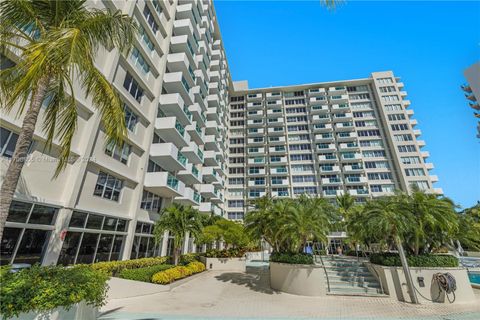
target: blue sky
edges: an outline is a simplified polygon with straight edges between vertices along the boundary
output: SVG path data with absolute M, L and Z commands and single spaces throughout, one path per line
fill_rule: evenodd
M 391 70 L 402 79 L 422 134 L 420 138 L 428 143 L 423 150 L 430 151 L 431 156 L 428 161 L 436 165 L 433 174 L 439 175 L 439 181 L 435 186 L 443 188 L 445 194 L 464 207 L 474 205 L 480 198 L 480 140 L 475 137 L 476 121 L 459 86 L 464 83 L 463 70 L 480 59 L 480 2 L 475 1 L 461 2 L 429 1 L 425 2 L 409 1 L 405 2 L 379 1 L 366 2 L 348 1 L 333 12 L 322 7 L 319 1 L 214 1 L 233 80 L 248 80 L 251 88 L 318 82 L 368 77 L 371 72 Z

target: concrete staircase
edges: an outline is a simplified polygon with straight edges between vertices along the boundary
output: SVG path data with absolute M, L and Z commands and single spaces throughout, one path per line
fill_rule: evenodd
M 328 279 L 327 288 L 328 294 L 335 295 L 371 296 L 380 297 L 388 297 L 382 291 L 379 283 L 364 264 L 368 260 L 362 259 L 358 260 L 356 257 L 336 256 L 323 256 L 321 261 L 317 256 L 315 260 L 317 264 L 323 264 Z

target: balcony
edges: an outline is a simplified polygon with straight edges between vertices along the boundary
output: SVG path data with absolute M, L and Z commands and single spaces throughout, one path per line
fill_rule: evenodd
M 199 35 L 197 27 L 192 24 L 192 20 L 194 23 L 194 20 L 189 19 L 191 18 L 187 18 L 181 19 L 181 18 L 177 16 L 175 22 L 174 20 L 173 28 L 174 32 L 172 33 L 178 36 L 182 35 L 186 35 L 190 37 L 191 38 L 193 38 L 195 33 L 195 37 L 199 38 L 200 34 Z
M 413 130 L 412 130 L 415 136 L 417 137 L 421 135 L 421 130 L 419 129 L 415 129 Z
M 179 93 L 182 97 L 185 104 L 189 105 L 193 104 L 194 99 L 193 94 L 189 91 L 195 84 L 189 77 L 185 77 L 183 72 L 171 72 L 169 73 L 165 73 L 164 77 L 163 86 L 167 92 L 172 92 Z
M 249 119 L 251 120 L 247 120 L 247 125 L 250 127 L 260 127 L 264 125 L 265 123 L 263 119 Z
M 247 134 L 248 132 L 248 136 L 263 135 L 264 133 L 264 129 L 262 128 L 249 128 Z
M 207 198 L 211 198 L 216 197 L 218 190 L 217 192 L 212 184 L 201 184 L 200 187 L 200 193 L 203 197 Z
M 434 167 L 433 163 L 425 163 L 425 167 L 427 170 L 431 170 L 435 168 Z
M 277 117 L 282 116 L 283 112 L 282 109 L 268 109 L 267 112 L 267 116 L 268 118 L 273 117 Z
M 340 167 L 336 165 L 334 166 L 322 166 L 321 164 L 320 168 L 320 172 L 325 173 L 339 173 L 340 171 Z
M 336 131 L 342 132 L 343 131 L 354 131 L 355 129 L 353 122 L 341 122 L 336 124 L 335 123 L 335 127 Z
M 199 164 L 203 163 L 203 152 L 199 149 L 198 145 L 192 143 L 188 146 L 181 149 L 182 153 L 188 160 L 190 162 L 194 164 Z
M 247 97 L 247 101 L 258 101 L 262 99 L 262 94 L 260 93 L 257 93 L 253 94 L 248 94 Z
M 270 116 L 267 120 L 267 126 L 282 126 L 284 123 L 284 119 L 282 118 L 270 118 Z
M 417 143 L 420 148 L 424 147 L 426 144 L 427 143 L 423 140 L 417 140 Z
M 287 157 L 271 156 L 269 160 L 270 160 L 269 163 L 273 165 L 278 164 L 286 164 L 287 162 Z
M 272 145 L 276 145 L 280 144 L 284 145 L 286 141 L 284 136 L 279 136 L 275 137 L 269 137 L 268 140 L 269 144 Z
M 175 171 L 184 170 L 187 163 L 187 159 L 185 157 L 178 149 L 173 143 L 155 143 L 151 145 L 150 152 L 150 158 L 164 169 L 170 171 Z
M 176 117 L 163 117 L 161 118 L 157 118 L 155 122 L 155 132 L 159 135 L 161 139 L 167 142 L 172 142 L 178 147 L 184 147 L 188 145 L 186 138 L 186 134 L 185 129 L 176 119 Z
M 185 184 L 172 175 L 168 172 L 147 172 L 145 176 L 144 185 L 145 189 L 162 197 L 170 198 L 184 195 Z
M 430 175 L 430 181 L 431 179 L 432 183 L 435 183 L 439 181 L 438 176 L 436 175 Z
M 328 143 L 326 144 L 322 144 L 320 147 L 318 143 L 316 148 L 318 152 L 322 153 L 329 152 L 335 152 L 336 150 L 336 145 L 333 143 Z
M 180 94 L 175 93 L 173 94 L 164 94 L 160 96 L 159 103 L 159 108 L 164 115 L 168 117 L 176 117 L 179 122 L 184 126 L 191 124 L 192 118 L 192 114 L 185 104 Z
M 360 149 L 359 145 L 355 142 L 351 142 L 349 143 L 339 143 L 340 151 L 356 151 Z
M 286 153 L 286 149 L 285 146 L 272 146 L 274 147 L 269 147 L 269 152 L 270 154 L 274 154 L 279 153 L 277 154 L 282 154 Z
M 270 100 L 272 101 L 267 101 L 266 104 L 268 109 L 281 107 L 282 105 L 282 100 Z
M 201 198 L 200 194 L 195 191 L 191 188 L 189 187 L 185 187 L 185 190 L 183 196 L 175 197 L 174 202 L 179 203 L 185 205 L 199 205 L 200 203 Z
M 343 104 L 348 102 L 348 95 L 346 94 L 342 94 L 340 95 L 331 95 L 330 98 L 331 103 L 334 103 Z
M 315 115 L 318 114 L 325 114 L 329 112 L 329 110 L 328 105 L 311 105 L 310 108 L 311 114 Z
M 338 160 L 337 156 L 333 154 L 334 155 L 325 154 L 327 155 L 320 155 L 318 156 L 318 160 L 319 162 L 324 163 L 337 162 Z
M 334 114 L 333 121 L 336 122 L 350 121 L 353 120 L 353 114 L 350 112 L 346 112 L 348 113 L 340 113 Z
M 343 168 L 344 173 L 354 173 L 363 172 L 363 167 L 359 164 L 355 164 L 357 165 L 344 165 Z
M 248 148 L 248 154 L 251 155 L 260 155 L 265 153 L 265 149 L 262 147 L 252 147 Z
M 266 192 L 264 191 L 258 191 L 260 192 L 254 191 L 252 191 L 248 193 L 248 197 L 251 198 L 257 198 L 262 197 L 266 195 Z
M 340 185 L 342 184 L 342 180 L 338 177 L 334 178 L 323 178 L 321 179 L 322 185 Z
M 345 183 L 348 184 L 363 184 L 367 183 L 367 178 L 365 177 L 345 177 Z
M 187 163 L 186 168 L 185 170 L 182 170 L 177 173 L 177 177 L 185 183 L 190 185 L 195 184 L 200 184 L 202 181 L 202 177 L 198 169 L 191 163 Z
M 317 123 L 313 125 L 313 132 L 318 133 L 316 132 L 324 133 L 328 133 L 333 131 L 332 124 L 328 123 Z
M 203 145 L 204 143 L 204 139 L 205 135 L 204 132 L 205 128 L 201 128 L 195 123 L 191 125 L 187 125 L 186 130 L 189 134 L 191 139 L 198 145 Z
M 278 166 L 276 167 L 271 167 L 270 170 L 270 174 L 275 175 L 284 175 L 288 173 L 288 170 L 286 166 Z
M 208 107 L 213 107 L 217 108 L 221 107 L 219 96 L 216 94 L 210 94 L 212 95 L 208 95 L 207 99 L 208 103 Z
M 212 167 L 203 167 L 202 170 L 202 175 L 204 180 L 208 183 L 219 182 L 220 178 L 218 174 L 214 168 Z
M 322 96 L 326 95 L 326 90 L 323 88 L 316 88 L 314 89 L 309 89 L 308 91 L 308 95 L 311 96 Z
M 272 191 L 271 193 L 272 197 L 277 198 L 285 197 L 289 197 L 289 191 L 287 190 L 283 190 L 285 191 Z
M 419 122 L 415 119 L 410 119 L 410 123 L 411 127 L 413 127 L 417 125 L 418 123 Z
M 263 137 L 259 139 L 252 138 L 248 138 L 248 144 L 257 144 L 261 145 L 265 144 L 265 139 L 264 141 Z
M 274 186 L 288 186 L 289 184 L 288 178 L 284 177 L 286 178 L 281 179 L 278 177 L 271 179 L 271 185 Z
M 213 213 L 218 216 L 222 216 L 222 210 L 216 205 L 210 202 L 202 202 L 199 207 L 199 211 L 203 213 Z
M 284 127 L 269 127 L 268 130 L 269 135 L 283 135 L 285 130 L 284 131 Z
M 316 114 L 312 116 L 312 123 L 321 123 L 330 122 L 331 119 L 329 115 L 327 114 Z
M 352 140 L 356 141 L 357 139 L 357 133 L 355 132 L 341 132 L 337 134 L 337 141 L 339 142 L 352 141 Z
M 250 165 L 265 164 L 265 157 L 256 157 L 254 158 L 248 158 L 247 164 L 248 163 Z
M 345 86 L 336 86 L 334 87 L 329 87 L 328 90 L 328 94 L 331 95 L 340 95 L 347 94 L 347 90 Z
M 351 111 L 350 106 L 346 103 L 342 103 L 344 104 L 333 104 L 332 107 L 332 111 L 335 112 L 349 112 Z
M 204 165 L 209 166 L 215 166 L 213 167 L 219 166 L 218 160 L 217 160 L 215 151 L 205 151 L 204 154 Z
M 197 122 L 198 125 L 204 127 L 206 122 L 206 118 L 203 114 L 202 109 L 197 102 L 194 104 L 189 106 L 188 108 L 190 112 L 192 115 L 192 120 Z
M 265 180 L 260 179 L 258 180 L 249 180 L 248 182 L 248 186 L 251 187 L 265 186 Z
M 334 139 L 333 134 L 329 133 L 324 133 L 326 134 L 319 134 L 315 135 L 315 141 L 318 142 L 324 142 L 329 143 L 334 141 Z
M 346 191 L 352 196 L 369 196 L 369 191 L 366 189 L 350 189 Z
M 341 155 L 341 160 L 344 161 L 350 161 L 361 160 L 362 158 L 361 154 L 359 153 L 351 153 L 353 154 L 347 153 L 345 153 Z
M 211 107 L 207 109 L 206 117 L 207 115 L 207 120 L 211 121 L 220 122 L 219 114 L 219 110 L 218 109 L 214 107 Z
M 259 110 L 250 110 L 252 111 L 248 111 L 247 117 L 250 118 L 262 118 L 264 116 L 263 111 Z
M 271 99 L 279 99 L 280 97 L 280 100 L 282 96 L 281 92 L 270 92 L 266 93 L 266 98 L 270 100 Z
M 251 110 L 254 109 L 263 109 L 263 106 L 261 102 L 248 102 L 247 105 L 247 109 Z
M 421 152 L 421 157 L 425 159 L 430 157 L 430 153 L 427 151 L 421 151 L 420 154 Z
M 414 110 L 412 109 L 406 109 L 405 111 L 408 116 L 412 116 L 414 114 Z
M 317 104 L 327 105 L 328 103 L 328 101 L 326 97 L 322 96 L 318 96 L 316 97 L 311 97 L 310 96 L 309 101 L 312 106 L 312 104 L 319 105 Z

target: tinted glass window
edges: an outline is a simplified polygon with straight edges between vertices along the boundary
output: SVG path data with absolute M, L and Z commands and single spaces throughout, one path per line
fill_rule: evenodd
M 9 264 L 12 257 L 22 229 L 16 228 L 12 228 L 6 227 L 3 232 L 3 234 L 0 249 L 0 265 Z
M 117 222 L 117 219 L 115 218 L 106 217 L 104 222 L 103 229 L 104 230 L 110 230 L 115 231 Z
M 126 231 L 127 223 L 127 221 L 122 219 L 119 219 L 118 222 L 117 227 L 117 231 Z
M 29 219 L 28 223 L 34 224 L 53 225 L 55 221 L 57 211 L 59 211 L 55 208 L 49 207 L 41 205 L 35 205 L 33 209 L 32 213 Z
M 121 259 L 120 258 L 120 253 L 122 252 L 123 244 L 125 236 L 120 236 L 116 235 L 114 240 L 113 245 L 112 251 L 110 259 L 112 261 Z
M 27 220 L 28 215 L 32 206 L 32 204 L 31 203 L 27 203 L 15 201 L 12 201 L 7 219 L 7 221 L 25 223 Z
M 98 238 L 100 234 L 84 233 L 78 256 L 76 263 L 92 263 L 93 261 L 94 256 Z
M 133 243 L 132 248 L 130 259 L 136 259 L 137 257 L 138 250 L 140 242 L 140 237 L 135 235 Z
M 113 238 L 114 236 L 110 234 L 101 234 L 99 242 L 97 252 L 95 259 L 95 262 L 106 261 L 110 260 L 109 259 L 110 252 L 112 245 Z
M 50 231 L 29 229 L 26 229 L 24 233 L 20 244 L 15 257 L 14 263 L 25 263 L 32 264 L 41 262 L 43 251 L 46 244 L 50 235 Z
M 87 217 L 87 213 L 75 211 L 72 215 L 69 226 L 70 227 L 84 228 L 86 219 Z
M 75 256 L 80 242 L 81 234 L 80 232 L 68 232 L 63 243 L 58 262 L 58 264 L 65 265 L 69 265 L 74 263 L 75 261 Z
M 88 220 L 86 226 L 87 229 L 101 229 L 104 216 L 101 216 L 93 214 L 89 214 Z

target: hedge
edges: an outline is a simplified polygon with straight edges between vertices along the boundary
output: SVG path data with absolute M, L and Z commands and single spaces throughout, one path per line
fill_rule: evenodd
M 451 255 L 421 255 L 415 256 L 411 255 L 407 257 L 407 261 L 410 267 L 459 267 L 459 262 L 457 258 Z M 387 266 L 401 266 L 401 263 L 399 255 L 395 253 L 372 253 L 370 256 L 370 262 L 380 265 Z
M 309 254 L 303 253 L 285 253 L 273 252 L 270 256 L 270 260 L 271 262 L 275 262 L 291 264 L 314 264 L 313 256 Z
M 157 273 L 152 276 L 152 282 L 159 284 L 169 284 L 176 280 L 178 280 L 189 276 L 193 274 L 201 272 L 205 270 L 205 265 L 200 262 L 192 262 L 185 266 L 179 266 L 163 271 Z
M 133 269 L 147 267 L 164 264 L 168 261 L 169 257 L 151 257 L 149 258 L 144 258 L 128 260 L 120 261 L 116 261 L 100 262 L 92 264 L 91 267 L 95 270 L 103 271 L 104 272 L 111 276 L 115 276 L 119 274 L 122 270 L 127 269 Z
M 35 265 L 30 268 L 21 270 L 15 273 L 11 272 L 9 266 L 2 267 L 0 270 L 0 312 L 3 318 L 6 319 L 17 316 L 21 313 L 25 313 L 33 311 L 42 315 L 46 315 L 49 311 L 58 307 L 63 307 L 68 310 L 75 304 L 84 301 L 89 305 L 99 307 L 105 304 L 106 295 L 108 288 L 106 281 L 110 278 L 104 272 L 98 271 L 84 265 L 67 268 L 60 266 L 55 266 L 43 267 Z
M 192 262 L 194 262 L 199 261 L 200 255 L 199 253 L 188 253 L 180 256 L 179 263 L 179 264 L 184 265 L 186 265 Z
M 159 264 L 161 265 L 156 265 L 148 267 L 133 269 L 124 269 L 117 275 L 121 278 L 130 280 L 147 282 L 151 282 L 152 276 L 157 273 L 171 268 L 173 267 L 173 265 L 163 264 Z
M 218 250 L 216 249 L 208 250 L 204 253 L 202 255 L 208 258 L 229 258 L 240 257 L 244 257 L 248 249 L 244 248 L 229 248 L 231 249 Z

